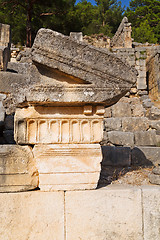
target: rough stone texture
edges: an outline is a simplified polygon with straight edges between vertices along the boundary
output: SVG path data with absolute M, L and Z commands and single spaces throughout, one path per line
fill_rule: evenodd
M 131 23 L 128 22 L 128 18 L 126 17 L 124 17 L 117 31 L 111 41 L 111 45 L 112 47 L 121 48 L 132 48 L 132 44 L 131 31 L 132 33 L 131 27 Z
M 1 145 L 0 150 L 0 192 L 24 191 L 36 188 L 38 185 L 37 169 L 36 169 L 31 149 L 27 146 L 5 145 Z
M 41 73 L 46 74 L 41 67 L 41 65 L 47 67 L 49 72 L 52 67 L 52 76 L 56 76 L 56 73 L 63 74 L 69 78 L 72 74 L 72 81 L 74 81 L 81 84 L 81 89 L 87 91 L 87 87 L 88 88 L 92 89 L 93 94 L 87 92 L 86 94 L 90 95 L 90 101 L 97 101 L 94 99 L 96 93 L 94 88 L 98 88 L 99 96 L 101 96 L 101 101 L 105 102 L 106 105 L 113 103 L 121 96 L 126 93 L 135 81 L 136 75 L 130 67 L 112 54 L 106 51 L 101 50 L 80 42 L 70 40 L 70 38 L 65 36 L 61 34 L 50 30 L 44 29 L 40 29 L 37 34 L 32 49 L 32 58 L 35 63 L 37 63 L 37 68 Z M 88 87 L 86 84 L 82 86 L 83 83 L 88 83 Z M 105 91 L 105 95 L 102 95 L 103 91 Z M 75 85 L 73 90 L 76 91 Z M 56 90 L 60 93 L 58 89 Z M 75 101 L 74 99 L 71 101 Z
M 144 240 L 159 240 L 160 236 L 160 187 L 152 186 L 148 187 L 146 187 L 142 189 L 143 205 L 144 223 Z
M 101 48 L 105 48 L 109 49 L 110 47 L 110 37 L 106 36 L 102 33 L 98 34 L 86 35 L 83 37 L 83 41 L 96 47 Z
M 24 239 L 27 240 L 45 240 L 43 239 L 52 240 L 64 240 L 64 193 L 62 192 L 47 193 L 36 191 L 37 192 L 17 193 L 6 193 L 0 194 L 0 233 L 1 239 L 6 240 L 12 239 L 13 240 L 20 240 Z
M 104 120 L 105 128 L 106 132 L 107 131 L 117 130 L 117 131 L 121 130 L 121 119 L 119 118 L 108 118 Z
M 14 62 L 9 62 L 8 64 L 7 71 L 14 72 L 12 73 L 24 74 L 26 75 L 30 73 L 31 63 L 28 63 L 24 62 L 26 63 Z
M 66 212 L 66 240 L 76 240 L 80 239 L 87 240 L 104 240 L 108 239 L 113 240 L 126 240 L 130 239 L 135 240 L 142 240 L 142 220 L 141 197 L 141 193 L 140 189 L 128 188 L 112 188 L 106 188 L 99 190 L 88 191 L 82 192 L 83 191 L 73 192 L 66 192 L 66 202 L 65 206 Z
M 158 147 L 144 147 L 138 146 L 140 147 L 136 147 L 132 149 L 132 165 L 142 166 L 144 165 L 148 166 L 146 165 L 157 165 L 159 163 L 160 159 L 160 148 Z
M 151 173 L 149 177 L 150 182 L 153 184 L 160 185 L 160 175 L 158 174 Z
M 103 157 L 102 162 L 102 166 L 130 166 L 131 164 L 131 149 L 128 147 L 118 147 L 106 146 L 102 146 L 102 153 Z
M 112 106 L 112 117 L 131 117 L 131 109 L 129 103 L 121 102 L 120 102 L 116 103 L 116 104 Z
M 11 43 L 11 32 L 10 25 L 0 23 L 0 46 L 3 46 L 10 47 Z
M 150 118 L 154 120 L 159 120 L 160 118 L 160 109 L 154 106 L 152 106 L 150 112 Z
M 7 70 L 7 66 L 9 59 L 9 48 L 8 47 L 0 46 L 0 71 L 6 71 Z
M 141 117 L 132 117 L 128 118 L 123 118 L 122 121 L 122 129 L 127 132 L 143 131 L 147 131 L 145 130 L 149 129 L 149 122 L 147 118 Z
M 113 131 L 111 131 L 109 132 L 108 133 L 108 141 L 113 144 L 115 145 L 126 146 L 133 146 L 134 144 L 134 134 L 130 132 Z
M 10 52 L 11 38 L 11 34 L 10 25 L 5 24 L 1 24 L 0 22 L 0 70 L 6 71 L 8 62 L 10 59 Z
M 70 32 L 70 38 L 73 40 L 79 41 L 83 41 L 83 33 L 81 32 Z
M 111 118 L 112 117 L 111 108 L 112 107 L 107 107 L 109 108 L 105 108 L 105 110 L 104 117 L 107 118 Z
M 153 97 L 156 101 L 157 98 L 158 100 L 160 96 L 160 90 L 159 86 L 160 81 L 159 79 L 160 63 L 160 52 L 151 50 L 151 55 L 148 60 L 147 63 L 147 69 L 148 85 L 149 95 Z
M 50 30 L 41 29 L 38 33 L 32 50 L 32 64 L 24 64 L 19 67 L 16 63 L 10 64 L 9 69 L 10 72 L 0 72 L 0 92 L 8 93 L 7 99 L 5 101 L 6 114 L 12 114 L 17 106 L 28 106 L 28 102 L 35 103 L 50 104 L 54 102 L 55 104 L 64 103 L 74 105 L 88 103 L 100 103 L 107 106 L 112 104 L 119 100 L 130 88 L 136 80 L 136 72 L 128 64 L 123 62 L 113 54 L 104 50 L 101 50 L 81 42 L 73 41 L 68 37 Z
M 160 120 L 156 120 L 154 121 L 150 121 L 150 126 L 151 128 L 156 130 L 159 131 L 160 131 Z
M 142 104 L 141 103 L 139 98 L 135 97 L 130 100 L 130 101 L 132 113 L 133 118 L 134 117 L 144 117 L 145 109 L 144 109 Z
M 35 160 L 38 171 L 40 173 L 39 178 L 39 185 L 40 189 L 44 191 L 63 190 L 88 189 L 96 188 L 99 179 L 100 171 L 100 163 L 102 160 L 102 156 L 101 149 L 99 144 L 53 144 L 49 145 L 36 145 L 33 150 Z
M 140 146 L 156 146 L 157 142 L 156 141 L 156 132 L 155 130 L 151 130 L 146 132 L 143 131 L 135 132 L 135 145 Z

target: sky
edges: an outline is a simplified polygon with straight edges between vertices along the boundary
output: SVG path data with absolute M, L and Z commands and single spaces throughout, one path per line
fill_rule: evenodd
M 128 0 L 121 0 L 122 6 L 123 7 L 124 6 L 128 7 L 129 6 L 129 2 L 131 1 Z M 87 1 L 92 3 L 94 6 L 95 2 L 94 0 L 93 0 L 87 0 Z M 76 3 L 77 3 L 81 0 L 77 0 Z

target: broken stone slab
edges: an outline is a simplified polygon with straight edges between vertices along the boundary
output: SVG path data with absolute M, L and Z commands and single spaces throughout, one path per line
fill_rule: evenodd
M 32 49 L 32 63 L 29 65 L 23 66 L 23 75 L 21 71 L 0 73 L 0 92 L 4 92 L 8 94 L 5 101 L 7 114 L 10 114 L 14 112 L 17 106 L 23 107 L 31 104 L 58 105 L 62 104 L 65 105 L 69 104 L 73 106 L 79 104 L 83 105 L 88 104 L 101 104 L 107 106 L 115 103 L 124 95 L 128 92 L 136 80 L 137 74 L 136 70 L 132 68 L 126 63 L 122 62 L 118 57 L 108 51 L 99 49 L 82 42 L 79 42 L 72 40 L 68 37 L 54 31 L 45 29 L 41 29 L 38 33 Z
M 75 101 L 72 91 L 74 90 L 74 94 L 83 92 L 87 92 L 83 95 L 88 95 L 90 102 L 103 102 L 107 105 L 112 104 L 116 101 L 129 90 L 136 80 L 136 73 L 128 64 L 123 62 L 113 54 L 105 50 L 101 50 L 85 43 L 72 40 L 68 37 L 48 29 L 39 29 L 32 48 L 32 59 L 36 67 L 37 74 L 40 73 L 45 81 L 50 78 L 54 79 L 59 75 L 58 83 L 65 86 L 70 93 L 72 97 L 66 97 L 67 101 L 73 98 L 72 102 Z M 62 101 L 64 98 L 61 90 L 57 88 L 57 93 L 62 94 Z M 99 92 L 99 100 L 96 90 L 97 88 Z
M 14 192 L 25 191 L 29 190 L 34 189 L 38 186 L 38 179 L 37 172 L 30 147 L 26 146 L 8 145 L 1 145 L 0 150 L 0 192 Z
M 42 191 L 67 190 L 80 190 L 91 189 L 96 188 L 99 179 L 100 173 L 100 164 L 102 157 L 101 148 L 99 144 L 59 144 L 41 145 L 41 144 L 35 146 L 33 150 L 34 157 L 39 174 L 39 186 Z

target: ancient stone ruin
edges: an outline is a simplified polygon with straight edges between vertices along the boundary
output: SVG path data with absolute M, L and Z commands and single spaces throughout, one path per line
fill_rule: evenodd
M 1 91 L 7 93 L 6 101 L 6 109 L 10 113 L 15 110 L 14 129 L 14 138 L 17 144 L 28 147 L 32 145 L 33 161 L 36 166 L 39 180 L 39 184 L 31 184 L 33 189 L 38 186 L 41 190 L 49 191 L 52 190 L 64 190 L 87 189 L 96 188 L 99 179 L 100 171 L 100 163 L 102 160 L 102 156 L 100 143 L 103 138 L 103 129 L 104 107 L 112 105 L 116 102 L 129 90 L 136 80 L 136 72 L 131 69 L 130 66 L 124 63 L 114 55 L 92 47 L 84 43 L 75 41 L 59 33 L 50 30 L 40 29 L 37 35 L 32 48 L 32 63 L 29 71 L 26 75 L 4 72 L 1 79 L 6 79 L 6 85 L 2 84 Z M 37 174 L 32 170 L 32 174 L 33 178 L 37 178 Z M 4 182 L 4 187 L 7 183 Z
M 3 51 L 4 57 L 1 62 L 0 81 L 0 214 L 1 220 L 0 235 L 3 240 L 31 240 L 35 239 L 60 240 L 99 240 L 103 239 L 124 240 L 157 240 L 159 236 L 159 210 L 160 188 L 160 173 L 159 169 L 160 159 L 160 111 L 159 107 L 160 91 L 159 85 L 160 59 L 159 46 L 151 46 L 134 43 L 131 37 L 131 25 L 125 17 L 112 40 L 97 38 L 93 47 L 87 43 L 89 38 L 84 40 L 82 34 L 71 33 L 69 37 L 48 29 L 39 29 L 32 48 L 19 53 L 17 61 L 9 62 L 8 52 Z M 151 185 L 145 178 L 146 184 L 130 187 L 130 183 L 123 186 L 123 173 L 130 173 L 134 168 L 149 169 L 150 173 L 150 182 L 157 185 Z M 2 46 L 10 49 L 10 26 L 2 24 L 1 31 L 5 37 Z M 114 184 L 115 174 L 120 186 Z

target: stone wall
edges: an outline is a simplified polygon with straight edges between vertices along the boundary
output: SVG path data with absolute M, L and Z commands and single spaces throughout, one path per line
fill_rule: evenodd
M 111 47 L 116 48 L 131 48 L 132 46 L 131 29 L 131 23 L 128 22 L 128 18 L 126 17 L 124 17 L 117 31 L 114 36 L 111 40 Z
M 159 77 L 160 69 L 160 48 L 158 47 L 154 47 L 156 48 L 148 48 L 148 56 L 149 54 L 146 65 L 147 72 L 147 76 L 148 90 L 150 97 L 154 100 L 160 101 L 160 75 Z
M 83 38 L 83 41 L 96 47 L 101 48 L 105 48 L 109 49 L 110 47 L 110 38 L 106 36 L 103 34 L 96 34 L 94 35 L 89 36 L 85 35 Z
M 6 240 L 10 239 L 15 240 L 33 240 L 35 239 L 40 240 L 44 239 L 49 240 L 57 239 L 55 240 L 100 240 L 104 239 L 117 240 L 126 240 L 130 239 L 135 240 L 159 240 L 160 212 L 159 206 L 160 204 L 160 188 L 155 186 L 141 187 L 117 187 L 113 186 L 91 191 L 69 191 L 47 192 L 33 191 L 21 193 L 0 193 L 0 217 L 1 221 L 0 228 L 0 233 L 1 239 Z

